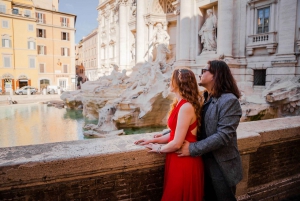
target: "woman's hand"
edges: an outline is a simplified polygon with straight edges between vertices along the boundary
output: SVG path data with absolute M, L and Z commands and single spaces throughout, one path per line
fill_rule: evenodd
M 141 139 L 139 140 L 134 142 L 134 144 L 139 145 L 145 145 L 151 143 L 155 142 L 154 141 L 153 139 Z
M 159 144 L 156 144 L 150 143 L 144 146 L 149 149 L 151 149 L 147 152 L 153 152 L 160 153 L 161 147 L 163 145 Z

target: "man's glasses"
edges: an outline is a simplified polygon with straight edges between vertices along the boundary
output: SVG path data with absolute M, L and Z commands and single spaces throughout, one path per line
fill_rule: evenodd
M 209 69 L 205 68 L 204 67 L 201 71 L 201 75 L 202 75 L 207 71 L 209 71 Z

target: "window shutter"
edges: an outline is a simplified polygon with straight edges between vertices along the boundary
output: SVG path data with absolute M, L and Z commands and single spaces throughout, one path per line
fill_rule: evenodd
M 45 45 L 44 47 L 44 55 L 48 54 L 47 53 L 47 49 Z
M 61 32 L 61 40 L 63 40 L 63 32 Z
M 38 19 L 38 13 L 35 13 L 36 19 Z
M 69 18 L 67 18 L 67 27 L 69 27 Z
M 67 48 L 68 52 L 68 56 L 70 56 L 70 50 L 71 49 Z
M 39 37 L 39 29 L 36 29 L 36 36 Z
M 40 47 L 38 44 L 37 49 L 37 54 L 40 54 L 41 45 Z
M 47 15 L 43 14 L 43 23 L 46 23 L 46 16 Z
M 69 41 L 69 33 L 66 33 L 67 41 Z
M 46 38 L 46 30 L 42 30 L 44 31 L 44 38 Z
M 61 48 L 61 55 L 64 56 L 64 48 Z
M 37 43 L 33 42 L 33 49 L 36 49 L 36 44 Z

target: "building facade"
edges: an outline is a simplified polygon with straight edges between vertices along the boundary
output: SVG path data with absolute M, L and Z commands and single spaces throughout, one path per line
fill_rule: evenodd
M 169 43 L 170 56 L 176 59 L 174 66 L 183 66 L 190 67 L 196 74 L 200 74 L 201 70 L 208 60 L 221 58 L 228 63 L 236 79 L 241 90 L 247 94 L 260 93 L 273 81 L 282 77 L 292 77 L 300 74 L 299 59 L 300 37 L 300 0 L 294 0 L 183 0 L 107 0 L 99 2 L 98 11 L 98 29 L 99 65 L 102 73 L 108 73 L 112 70 L 110 64 L 115 63 L 122 69 L 130 70 L 133 66 L 146 61 L 153 61 L 152 53 L 153 49 L 153 37 L 159 25 L 170 35 Z
M 83 65 L 85 69 L 85 76 L 91 81 L 97 80 L 99 76 L 98 61 L 98 51 L 99 53 L 98 46 L 98 30 L 96 29 L 92 31 L 92 32 L 82 39 L 80 43 L 82 47 L 82 57 Z
M 75 88 L 75 63 L 74 40 L 76 15 L 58 12 L 58 0 L 47 0 L 43 5 L 41 1 L 23 0 L 0 0 L 0 19 L 1 25 L 0 30 L 1 40 L 0 55 L 1 53 L 0 66 L 1 89 L 5 92 L 26 86 L 33 86 L 40 90 L 48 85 L 58 85 L 66 89 L 71 89 Z M 34 4 L 38 1 L 38 5 Z
M 75 89 L 75 28 L 75 24 L 76 16 L 71 14 L 40 8 L 36 8 L 36 13 L 35 13 L 37 21 L 36 27 L 37 49 L 38 75 L 39 73 L 38 80 L 39 88 L 43 88 L 47 84 L 59 86 L 64 89 Z
M 4 92 L 12 89 L 14 90 L 20 87 L 30 85 L 37 87 L 38 74 L 37 67 L 36 36 L 35 32 L 36 26 L 36 20 L 34 15 L 35 11 L 35 7 L 31 1 L 2 1 L 0 3 L 0 19 L 1 25 L 0 30 L 1 40 L 0 55 L 1 53 L 0 66 L 1 87 Z

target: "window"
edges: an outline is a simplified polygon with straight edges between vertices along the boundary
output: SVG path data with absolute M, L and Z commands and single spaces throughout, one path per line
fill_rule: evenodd
M 266 76 L 266 71 L 265 69 L 263 70 L 254 70 L 254 85 L 257 86 L 265 86 Z
M 38 13 L 37 11 L 36 16 L 38 24 L 39 23 L 44 23 L 45 25 L 46 21 L 46 15 L 42 13 Z
M 66 27 L 68 27 L 69 23 L 69 19 L 64 17 L 62 17 L 60 18 L 61 26 Z
M 24 10 L 24 16 L 27 17 L 31 17 L 31 11 L 29 10 Z
M 0 13 L 6 13 L 6 5 L 2 4 L 0 4 Z
M 44 38 L 46 38 L 46 30 L 44 29 L 37 29 L 37 37 Z
M 33 31 L 34 29 L 34 28 L 33 24 L 28 24 L 28 31 Z
M 60 88 L 65 89 L 66 89 L 66 80 L 64 80 L 60 79 L 59 82 L 59 84 Z
M 65 32 L 61 32 L 61 40 L 65 40 L 69 41 L 69 33 Z
M 45 65 L 43 64 L 39 64 L 39 69 L 40 73 L 45 73 Z
M 2 28 L 9 28 L 9 22 L 6 20 L 2 20 Z
M 33 50 L 35 49 L 35 42 L 31 41 L 28 41 L 28 49 Z
M 19 14 L 19 9 L 15 8 L 13 8 L 12 11 L 13 14 Z
M 68 66 L 67 65 L 63 65 L 63 73 L 68 73 Z
M 67 48 L 63 47 L 62 49 L 61 47 L 61 55 L 64 56 L 70 56 L 69 48 Z
M 269 32 L 269 21 L 270 11 L 270 7 L 264 7 L 266 8 L 259 9 L 257 10 L 258 14 L 257 25 L 257 31 L 258 35 L 260 33 L 264 33 Z
M 9 48 L 11 47 L 11 40 L 6 38 L 2 38 L 2 47 Z
M 29 58 L 29 67 L 31 68 L 35 68 L 35 58 Z
M 40 45 L 36 46 L 39 48 L 37 48 L 38 50 L 38 54 L 41 55 L 46 55 L 46 46 Z
M 7 55 L 3 55 L 3 59 L 4 63 L 3 64 L 5 68 L 10 68 L 11 66 L 11 56 Z

